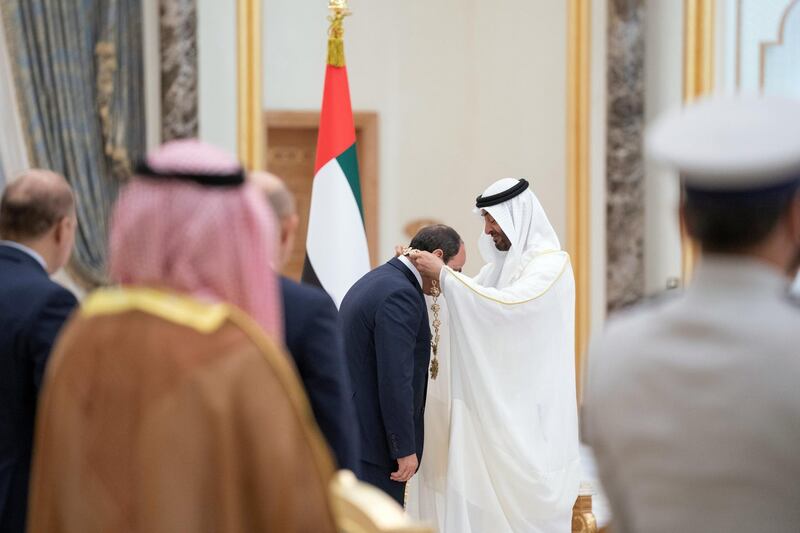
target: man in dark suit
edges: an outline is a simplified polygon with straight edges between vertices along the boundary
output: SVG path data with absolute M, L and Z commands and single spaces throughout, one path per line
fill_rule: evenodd
M 280 284 L 283 301 L 286 346 L 294 361 L 311 404 L 317 423 L 331 448 L 340 468 L 348 469 L 358 473 L 358 430 L 350 383 L 347 372 L 341 328 L 337 310 L 331 298 L 322 289 L 298 283 L 281 275 Z M 298 220 L 294 199 L 291 193 L 280 179 L 264 172 L 252 172 L 250 176 L 251 181 L 264 192 L 279 221 L 281 265 L 275 265 L 282 268 L 291 256 Z
M 7 533 L 23 533 L 25 529 L 29 478 L 37 399 L 47 360 L 59 331 L 77 302 L 72 294 L 48 278 L 67 262 L 73 247 L 76 223 L 73 195 L 67 182 L 60 175 L 47 171 L 32 169 L 8 185 L 0 201 L 0 315 L 0 531 Z
M 400 256 L 366 274 L 347 293 L 340 308 L 344 330 L 346 351 L 361 435 L 361 478 L 384 491 L 402 505 L 406 482 L 417 472 L 423 449 L 423 425 L 431 347 L 431 335 L 424 292 L 429 294 L 432 280 L 422 278 L 407 257 Z M 460 270 L 465 258 L 463 242 L 455 230 L 442 224 L 421 229 L 410 243 L 412 248 L 431 252 L 442 258 L 452 268 Z

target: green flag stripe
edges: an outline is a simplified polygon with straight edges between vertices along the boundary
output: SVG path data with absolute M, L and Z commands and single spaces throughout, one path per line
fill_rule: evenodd
M 356 145 L 354 142 L 351 146 L 336 158 L 343 172 L 347 178 L 349 184 L 358 206 L 362 221 L 364 217 L 363 210 L 363 206 L 357 157 Z

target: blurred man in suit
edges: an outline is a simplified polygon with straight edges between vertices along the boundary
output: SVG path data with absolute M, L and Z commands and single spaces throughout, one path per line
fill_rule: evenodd
M 293 358 L 311 403 L 316 420 L 333 451 L 340 468 L 348 469 L 358 473 L 358 427 L 356 422 L 352 391 L 347 372 L 341 328 L 337 311 L 330 297 L 321 289 L 293 281 L 282 275 L 280 281 L 283 309 L 285 341 L 288 349 Z M 264 192 L 278 219 L 279 237 L 279 262 L 275 270 L 280 271 L 287 263 L 291 255 L 299 222 L 294 197 L 282 180 L 266 172 L 252 172 L 249 176 L 251 181 Z
M 30 170 L 8 185 L 0 202 L 0 321 L 0 531 L 11 533 L 24 532 L 34 424 L 38 394 L 46 364 L 55 340 L 67 317 L 77 304 L 76 297 L 49 278 L 68 261 L 74 243 L 76 220 L 73 194 L 66 180 L 58 174 L 43 170 Z
M 422 455 L 424 410 L 431 350 L 431 335 L 424 293 L 429 294 L 434 279 L 423 278 L 406 256 L 399 256 L 366 274 L 350 289 L 343 300 L 340 310 L 344 328 L 345 344 L 361 435 L 361 465 L 362 479 L 382 489 L 402 505 L 406 483 L 416 472 Z M 454 269 L 460 270 L 465 262 L 464 243 L 456 231 L 446 225 L 435 225 L 420 229 L 409 247 L 434 253 Z

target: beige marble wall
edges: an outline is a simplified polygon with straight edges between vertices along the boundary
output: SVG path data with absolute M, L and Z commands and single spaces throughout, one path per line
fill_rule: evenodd
M 196 137 L 198 133 L 198 73 L 197 50 L 197 27 L 196 0 L 160 0 L 161 92 L 161 112 L 162 119 L 161 132 L 162 142 L 177 138 Z
M 611 312 L 636 302 L 644 295 L 645 281 L 644 256 L 645 206 L 645 179 L 642 145 L 644 125 L 644 58 L 645 0 L 608 0 L 607 95 L 606 216 L 607 278 L 607 310 Z

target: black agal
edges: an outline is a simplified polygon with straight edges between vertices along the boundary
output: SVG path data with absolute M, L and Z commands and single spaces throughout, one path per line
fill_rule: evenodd
M 524 179 L 520 179 L 518 183 L 512 187 L 506 190 L 496 194 L 488 196 L 479 195 L 476 199 L 476 208 L 483 208 L 493 206 L 507 201 L 517 196 L 526 190 L 529 186 L 529 182 Z

